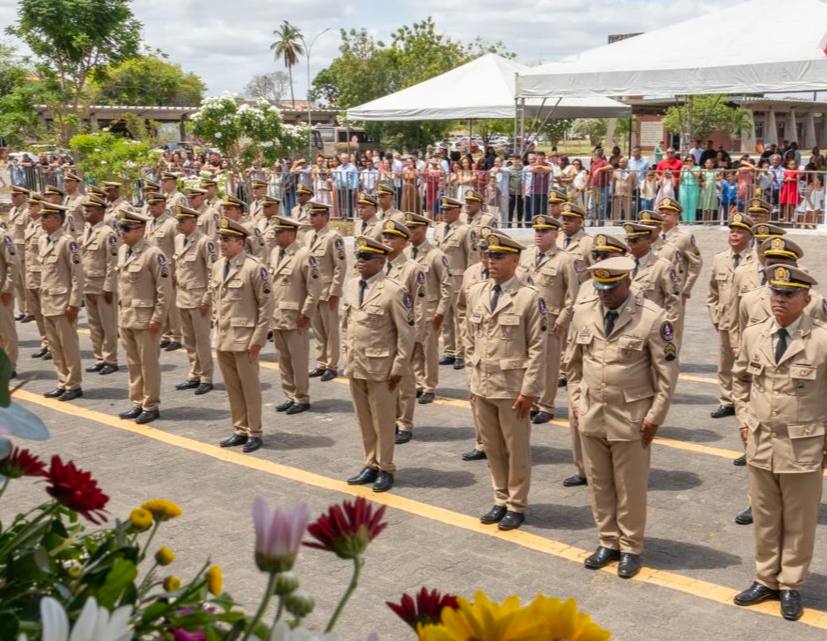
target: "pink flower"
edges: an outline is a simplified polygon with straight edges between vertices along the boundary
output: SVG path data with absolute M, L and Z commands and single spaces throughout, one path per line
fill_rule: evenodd
M 301 504 L 282 510 L 270 510 L 262 497 L 256 497 L 253 506 L 253 517 L 256 537 L 255 552 L 255 561 L 260 570 L 268 572 L 283 572 L 292 568 L 309 519 L 309 512 L 306 504 Z

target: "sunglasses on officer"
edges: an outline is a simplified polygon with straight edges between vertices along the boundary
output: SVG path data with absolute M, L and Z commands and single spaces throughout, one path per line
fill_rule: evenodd
M 492 251 L 486 251 L 485 253 L 486 257 L 490 260 L 499 260 L 505 257 L 506 253 L 502 252 Z
M 126 233 L 131 231 L 142 227 L 142 225 L 133 225 L 122 223 L 118 223 L 117 226 L 120 231 Z
M 626 238 L 626 243 L 629 245 L 634 245 L 642 241 L 647 239 L 649 237 L 634 237 L 630 238 Z
M 381 255 L 375 254 L 368 252 L 356 252 L 355 257 L 357 260 L 368 261 L 375 259 L 381 258 Z

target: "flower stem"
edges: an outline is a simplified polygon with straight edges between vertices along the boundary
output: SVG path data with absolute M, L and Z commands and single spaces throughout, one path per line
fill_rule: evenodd
M 154 521 L 152 529 L 146 542 L 143 549 L 139 555 L 139 559 L 144 559 L 148 551 L 150 545 L 158 529 L 160 524 L 158 521 Z
M 275 625 L 281 618 L 283 612 L 284 606 L 284 600 L 282 596 L 278 596 L 278 602 L 276 614 L 273 623 L 273 628 Z
M 325 633 L 331 632 L 346 604 L 352 595 L 358 585 L 358 581 L 363 563 L 362 559 L 357 556 L 354 560 L 354 569 L 352 577 L 347 589 L 343 595 L 325 629 Z
M 266 610 L 272 597 L 275 587 L 277 573 L 271 572 L 269 575 L 266 590 L 261 602 L 250 624 L 241 639 L 241 641 L 247 641 L 255 628 L 258 624 Z
M 3 495 L 9 484 L 10 479 L 7 476 L 4 481 L 0 487 L 0 498 Z
M 48 523 L 43 523 L 44 519 L 51 516 L 57 511 L 59 504 L 55 502 L 48 506 L 9 541 L 0 550 L 0 556 L 4 556 L 7 552 L 16 547 L 22 547 L 34 535 Z

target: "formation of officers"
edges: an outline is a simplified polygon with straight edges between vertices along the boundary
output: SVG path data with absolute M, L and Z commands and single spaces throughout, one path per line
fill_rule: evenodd
M 631 578 L 641 570 L 652 441 L 668 412 L 675 387 L 686 308 L 703 263 L 693 236 L 679 228 L 681 205 L 668 197 L 622 226 L 622 235 L 584 232 L 586 213 L 557 190 L 549 193 L 549 214 L 533 217 L 534 243 L 529 249 L 498 229 L 473 189 L 460 201 L 444 197 L 438 224 L 422 215 L 393 209 L 393 186 L 358 196 L 353 268 L 348 269 L 344 238 L 330 225 L 329 208 L 302 185 L 290 217 L 277 216 L 280 202 L 266 193 L 266 184 L 254 182 L 252 203 L 217 195 L 214 181 L 179 192 L 174 174 L 145 182 L 143 210 L 126 203 L 116 182 L 79 191 L 80 177 L 68 173 L 65 192 L 50 186 L 43 195 L 14 186 L 0 254 L 0 341 L 16 370 L 18 357 L 14 305 L 20 322 L 35 321 L 42 341 L 34 357 L 53 360 L 58 385 L 45 395 L 65 403 L 82 396 L 82 373 L 106 376 L 118 370 L 118 341 L 126 354 L 131 405 L 119 417 L 143 424 L 159 419 L 161 398 L 160 350 L 186 349 L 190 371 L 175 387 L 199 395 L 212 392 L 215 357 L 228 394 L 233 432 L 220 445 L 252 452 L 262 446 L 262 402 L 258 356 L 269 339 L 276 345 L 284 401 L 275 408 L 288 417 L 311 409 L 309 378 L 331 381 L 344 366 L 364 447 L 363 467 L 347 482 L 385 492 L 395 483 L 394 448 L 413 439 L 415 405 L 433 403 L 442 365 L 466 370 L 477 443 L 463 458 L 489 461 L 494 504 L 480 519 L 505 531 L 520 527 L 526 515 L 531 474 L 530 425 L 553 419 L 558 387 L 567 386 L 575 473 L 563 485 L 588 487 L 600 543 L 584 566 L 596 570 L 616 561 L 619 577 Z M 785 618 L 796 620 L 803 613 L 799 591 L 812 557 L 824 466 L 827 347 L 827 302 L 810 289 L 817 284 L 801 264 L 802 249 L 768 221 L 771 205 L 758 199 L 729 220 L 729 249 L 715 255 L 707 304 L 721 343 L 720 404 L 711 417 L 736 416 L 745 446 L 750 482 L 750 506 L 737 520 L 755 523 L 756 583 L 735 598 L 740 606 L 778 598 Z M 85 306 L 95 361 L 82 371 L 77 330 L 78 312 Z M 311 367 L 310 328 L 315 336 L 315 364 Z

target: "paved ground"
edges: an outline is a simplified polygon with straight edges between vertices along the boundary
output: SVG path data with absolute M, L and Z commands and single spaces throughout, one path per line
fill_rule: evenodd
M 463 373 L 442 368 L 441 401 L 417 410 L 415 440 L 397 450 L 397 487 L 377 500 L 388 506 L 389 527 L 371 546 L 364 579 L 340 627 L 349 639 L 362 638 L 374 628 L 386 639 L 408 638 L 383 602 L 425 584 L 469 595 L 479 588 L 498 598 L 515 592 L 525 599 L 538 592 L 575 599 L 620 640 L 667 641 L 689 634 L 696 639 L 824 639 L 827 619 L 827 510 L 822 510 L 812 574 L 803 593 L 808 612 L 802 622 L 793 625 L 778 618 L 775 603 L 747 611 L 730 604 L 732 593 L 750 584 L 753 573 L 752 530 L 733 523 L 733 517 L 745 507 L 746 472 L 730 463 L 741 450 L 734 419 L 709 420 L 709 412 L 717 403 L 715 377 L 717 345 L 703 304 L 709 271 L 705 269 L 691 302 L 677 395 L 654 448 L 644 572 L 635 580 L 623 582 L 610 571 L 594 573 L 583 569 L 580 561 L 597 543 L 585 488 L 563 489 L 561 480 L 572 473 L 563 391 L 556 422 L 533 429 L 534 464 L 530 514 L 522 531 L 503 535 L 478 523 L 477 517 L 491 505 L 491 492 L 485 462 L 465 463 L 458 456 L 472 445 L 473 433 Z M 125 369 L 111 376 L 85 375 L 85 398 L 68 405 L 43 399 L 40 394 L 54 386 L 51 363 L 29 359 L 36 345 L 32 324 L 21 326 L 21 356 L 18 371 L 31 380 L 17 397 L 25 406 L 41 414 L 53 433 L 49 441 L 31 448 L 45 455 L 56 451 L 91 470 L 111 497 L 111 514 L 124 517 L 135 504 L 160 495 L 181 503 L 185 515 L 165 527 L 160 540 L 178 551 L 177 574 L 194 570 L 208 554 L 225 568 L 227 589 L 245 604 L 256 602 L 264 582 L 252 563 L 251 502 L 259 493 L 272 503 L 309 502 L 316 514 L 329 503 L 360 492 L 342 481 L 360 468 L 361 448 L 345 380 L 311 384 L 313 411 L 291 418 L 276 414 L 272 407 L 282 400 L 272 344 L 267 347 L 263 376 L 266 446 L 252 457 L 219 449 L 214 444 L 229 432 L 228 408 L 222 388 L 197 399 L 172 387 L 186 376 L 184 352 L 163 353 L 163 419 L 144 429 L 114 417 L 127 406 Z M 345 563 L 315 550 L 305 550 L 298 565 L 304 586 L 317 597 L 317 612 L 308 621 L 322 626 L 345 585 L 351 568 Z M 822 238 L 804 234 L 797 239 L 809 254 L 804 262 L 827 284 Z M 2 518 L 42 490 L 15 483 L 0 508 Z M 708 268 L 712 254 L 725 246 L 725 234 L 707 228 L 696 233 Z M 88 333 L 81 336 L 84 361 L 90 360 Z

